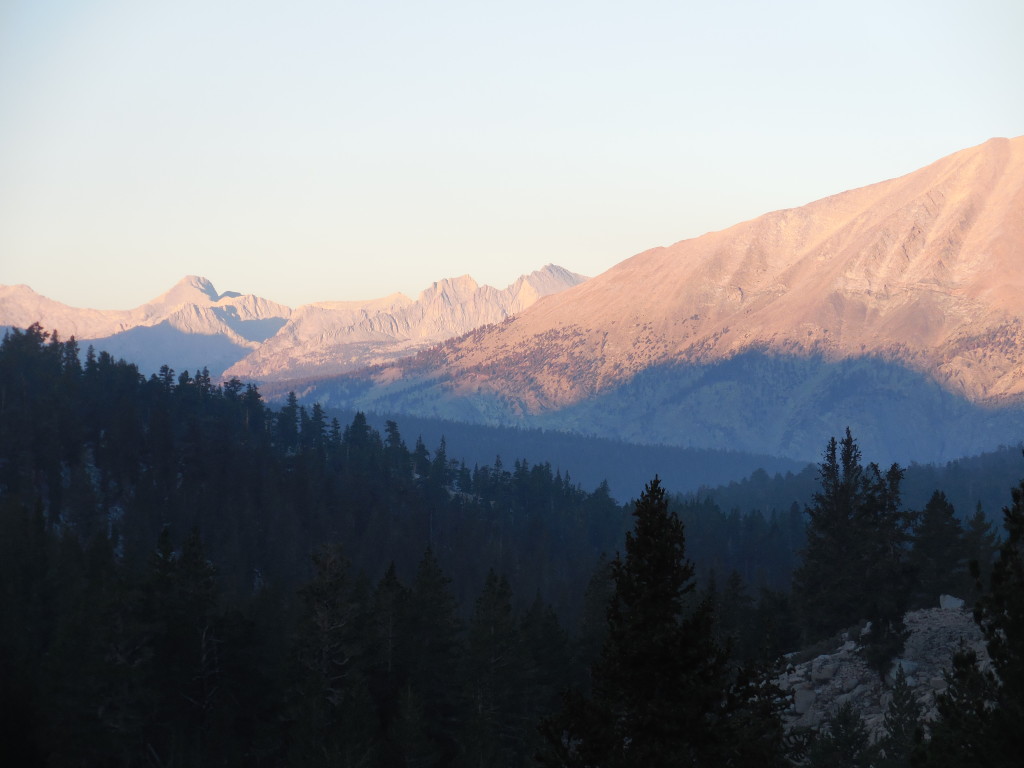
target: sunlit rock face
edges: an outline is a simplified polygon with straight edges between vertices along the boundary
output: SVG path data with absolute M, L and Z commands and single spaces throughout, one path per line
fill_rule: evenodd
M 435 282 L 414 300 L 400 294 L 364 301 L 318 303 L 291 308 L 263 298 L 231 291 L 219 293 L 207 278 L 188 275 L 162 295 L 132 310 L 97 310 L 70 307 L 37 294 L 27 286 L 0 286 L 0 326 L 23 327 L 38 322 L 47 330 L 56 329 L 62 338 L 72 337 L 135 363 L 146 374 L 167 364 L 179 371 L 208 368 L 215 378 L 235 376 L 262 381 L 334 374 L 366 365 L 392 361 L 486 324 L 500 322 L 525 309 L 542 297 L 582 283 L 584 277 L 552 264 L 522 277 L 503 290 L 477 284 L 469 275 Z
M 71 307 L 39 295 L 26 286 L 0 286 L 0 326 L 24 327 L 37 322 L 46 330 L 56 330 L 62 338 L 75 337 L 83 347 L 90 345 L 137 364 L 143 373 L 151 373 L 166 364 L 178 370 L 208 368 L 214 375 L 256 348 L 285 324 L 293 311 L 288 307 L 259 297 L 232 292 L 218 293 L 208 278 L 187 275 L 168 291 L 154 299 L 130 310 L 102 310 Z
M 322 302 L 298 308 L 276 336 L 227 370 L 225 375 L 265 381 L 303 377 L 319 377 L 393 361 L 488 324 L 499 323 L 521 312 L 542 298 L 582 283 L 586 278 L 553 264 L 521 277 L 503 290 L 478 284 L 468 275 L 436 282 L 412 299 L 400 293 L 368 302 Z
M 855 404 L 857 376 L 863 376 L 866 390 L 886 390 L 890 379 L 897 398 L 913 401 L 923 387 L 926 414 L 914 417 L 944 423 L 948 409 L 970 415 L 951 417 L 956 430 L 978 416 L 973 410 L 1019 404 L 1024 394 L 1024 304 L 1019 299 L 1024 281 L 1024 137 L 993 140 L 950 156 L 909 175 L 829 197 L 800 208 L 778 211 L 718 232 L 641 253 L 579 286 L 543 299 L 511 321 L 445 344 L 443 348 L 318 393 L 354 404 L 507 423 L 521 422 L 619 435 L 638 419 L 677 433 L 699 426 L 706 434 L 677 436 L 672 443 L 724 447 L 743 425 L 730 417 L 730 402 L 761 404 L 751 430 L 761 418 L 771 423 L 771 432 L 756 435 L 763 450 L 784 451 L 788 443 L 802 455 L 848 423 L 884 431 L 868 417 L 869 403 Z M 789 369 L 806 368 L 795 377 L 775 369 L 776 387 L 752 379 L 774 360 L 785 360 Z M 835 365 L 868 360 L 859 373 L 836 373 Z M 752 362 L 723 378 L 732 359 Z M 830 388 L 851 402 L 834 409 Z M 677 405 L 682 413 L 677 423 L 663 414 Z M 823 414 L 816 424 L 794 423 L 814 413 Z M 995 438 L 979 434 L 978 448 Z M 644 411 L 637 401 L 658 404 Z M 599 414 L 587 405 L 602 401 Z

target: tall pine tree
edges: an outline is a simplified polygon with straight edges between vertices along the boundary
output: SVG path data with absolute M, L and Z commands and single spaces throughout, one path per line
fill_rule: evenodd
M 742 754 L 749 764 L 772 765 L 775 757 L 767 753 L 754 756 L 732 741 L 743 730 L 731 728 L 730 687 L 727 653 L 714 641 L 712 605 L 696 596 L 693 564 L 686 559 L 684 527 L 669 506 L 657 476 L 634 505 L 635 530 L 626 534 L 625 556 L 618 556 L 611 566 L 615 589 L 608 607 L 608 633 L 601 657 L 592 670 L 592 697 L 567 693 L 561 714 L 541 724 L 547 748 L 538 758 L 547 766 L 624 766 L 693 766 L 730 764 L 730 755 Z
M 900 508 L 900 485 L 904 471 L 895 464 L 883 474 L 876 464 L 862 465 L 860 449 L 848 429 L 841 443 L 831 438 L 819 469 L 821 488 L 807 512 L 810 518 L 803 564 L 794 576 L 794 594 L 799 608 L 806 641 L 814 641 L 865 619 L 873 624 L 865 650 L 868 661 L 879 673 L 886 671 L 892 657 L 900 652 L 905 634 L 902 618 L 909 604 L 912 581 L 907 556 L 911 516 Z
M 1012 506 L 1003 509 L 1006 538 L 1002 543 L 991 573 L 990 590 L 980 598 L 974 609 L 975 618 L 981 628 L 991 662 L 991 668 L 982 669 L 972 651 L 963 651 L 955 657 L 953 673 L 948 676 L 949 690 L 938 700 L 939 718 L 933 726 L 931 743 L 923 754 L 922 764 L 944 766 L 958 764 L 997 766 L 1017 766 L 1024 751 L 1024 656 L 1024 481 L 1012 491 Z

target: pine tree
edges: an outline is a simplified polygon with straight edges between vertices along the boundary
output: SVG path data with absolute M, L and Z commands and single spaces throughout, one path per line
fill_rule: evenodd
M 901 650 L 905 634 L 902 618 L 908 606 L 912 581 L 906 553 L 911 516 L 900 508 L 900 483 L 904 472 L 896 463 L 883 474 L 876 464 L 862 465 L 860 450 L 848 429 L 841 443 L 831 438 L 818 471 L 821 487 L 808 511 L 810 517 L 803 564 L 794 577 L 794 595 L 801 611 L 806 641 L 819 639 L 865 619 L 873 624 L 864 652 L 870 665 L 881 674 L 887 670 L 892 657 Z
M 940 594 L 956 594 L 963 585 L 964 557 L 963 531 L 952 506 L 941 491 L 935 491 L 922 512 L 914 533 L 914 544 L 909 560 L 917 581 L 917 604 L 922 607 L 933 607 L 936 603 Z
M 727 756 L 741 751 L 750 764 L 771 765 L 775 756 L 763 753 L 756 758 L 728 740 L 750 731 L 730 727 L 730 685 L 726 654 L 714 640 L 712 606 L 696 598 L 693 565 L 686 559 L 684 525 L 670 508 L 657 476 L 634 504 L 635 529 L 626 534 L 625 553 L 611 564 L 615 590 L 608 608 L 608 634 L 601 657 L 592 672 L 593 690 L 590 699 L 574 692 L 565 696 L 562 712 L 541 725 L 547 748 L 538 758 L 549 766 L 692 766 L 728 764 Z
M 366 621 L 365 597 L 350 575 L 350 565 L 336 545 L 323 548 L 313 556 L 315 575 L 301 593 L 304 609 L 294 647 L 295 667 L 291 694 L 290 737 L 291 759 L 295 764 L 314 765 L 359 764 L 372 758 L 376 748 L 373 709 L 366 683 L 365 655 Z
M 760 638 L 757 634 L 758 629 L 752 620 L 753 608 L 753 601 L 746 592 L 746 588 L 738 571 L 732 570 L 723 590 L 718 597 L 719 626 L 721 637 L 727 640 L 740 658 L 746 659 L 755 657 L 760 649 L 759 644 Z
M 880 744 L 883 755 L 877 762 L 876 768 L 906 768 L 920 738 L 922 710 L 907 682 L 902 666 L 898 667 L 892 691 L 892 698 L 884 718 L 885 732 Z
M 511 589 L 506 579 L 490 569 L 469 623 L 467 643 L 467 710 L 469 718 L 466 742 L 470 763 L 476 765 L 499 764 L 499 756 L 511 754 L 517 740 L 519 724 L 513 721 L 521 678 L 522 661 L 519 655 L 518 629 L 511 603 Z
M 996 694 L 994 678 L 979 669 L 977 655 L 971 650 L 962 647 L 954 656 L 952 669 L 945 674 L 947 689 L 936 698 L 938 718 L 929 725 L 930 740 L 916 750 L 913 756 L 913 764 L 938 768 L 957 768 L 968 765 L 993 765 L 993 745 L 990 735 L 992 714 L 991 710 Z
M 1024 750 L 1024 678 L 1024 481 L 1011 491 L 1013 504 L 1003 510 L 1006 538 L 1000 546 L 998 558 L 992 567 L 990 590 L 978 600 L 973 613 L 985 640 L 992 667 L 981 669 L 974 653 L 966 650 L 956 655 L 947 691 L 938 700 L 939 718 L 932 728 L 932 741 L 923 752 L 922 764 L 931 765 L 971 764 L 1002 767 L 1018 765 Z
M 999 747 L 998 763 L 1010 764 L 1024 754 L 1024 688 L 1024 480 L 1012 491 L 1012 506 L 1003 509 L 1006 537 L 999 549 L 999 556 L 992 568 L 990 591 L 975 606 L 975 617 L 982 629 L 995 677 L 998 681 L 998 694 L 992 720 L 992 739 Z
M 446 764 L 442 759 L 443 755 L 439 746 L 431 737 L 429 729 L 429 720 L 422 703 L 410 687 L 406 687 L 400 694 L 397 717 L 393 728 L 394 734 L 394 741 L 400 754 L 399 759 L 395 764 L 407 768 L 430 768 L 434 766 Z
M 607 608 L 614 591 L 614 582 L 612 578 L 611 561 L 602 553 L 587 586 L 584 596 L 583 607 L 577 637 L 575 653 L 578 669 L 585 673 L 585 679 L 580 681 L 585 692 L 590 693 L 590 671 L 597 661 L 607 636 Z
M 410 631 L 408 611 L 409 590 L 398 580 L 393 562 L 374 591 L 372 612 L 369 618 L 369 686 L 375 702 L 379 720 L 386 737 L 393 741 L 392 726 L 398 714 L 401 690 L 407 686 L 412 639 Z
M 527 754 L 531 754 L 542 745 L 537 741 L 536 725 L 541 718 L 556 710 L 559 706 L 561 692 L 567 689 L 572 681 L 572 669 L 568 638 L 561 626 L 553 608 L 544 602 L 538 592 L 530 608 L 522 617 L 519 628 L 520 649 L 518 654 L 521 664 L 517 688 L 518 700 L 515 705 L 515 716 L 520 722 L 520 729 L 527 731 L 521 740 L 530 744 Z
M 993 560 L 999 547 L 999 539 L 993 529 L 993 522 L 989 522 L 979 502 L 974 513 L 966 522 L 963 534 L 965 557 L 969 568 L 962 576 L 961 596 L 973 605 L 983 585 L 988 585 L 991 577 Z
M 878 751 L 870 742 L 870 737 L 861 717 L 848 701 L 840 707 L 826 722 L 825 726 L 811 745 L 808 754 L 808 763 L 811 768 L 872 768 Z
M 219 628 L 216 607 L 217 595 L 215 570 L 206 557 L 198 529 L 191 530 L 178 551 L 172 550 L 169 532 L 165 527 L 150 561 L 150 573 L 145 588 L 144 616 L 151 629 L 149 640 L 152 654 L 149 685 L 159 694 L 159 706 L 148 722 L 147 739 L 161 759 L 176 762 L 193 762 L 204 750 L 204 741 L 222 696 Z
M 293 449 L 297 446 L 299 437 L 299 408 L 296 395 L 293 391 L 288 393 L 286 403 L 278 413 L 275 424 L 275 442 L 284 449 Z
M 432 550 L 428 547 L 419 564 L 409 600 L 411 635 L 415 639 L 410 666 L 410 685 L 422 709 L 425 720 L 422 726 L 446 762 L 452 762 L 459 749 L 457 730 L 460 717 L 459 702 L 459 688 L 462 682 L 461 660 L 464 654 L 456 605 L 450 590 L 451 580 L 444 574 Z

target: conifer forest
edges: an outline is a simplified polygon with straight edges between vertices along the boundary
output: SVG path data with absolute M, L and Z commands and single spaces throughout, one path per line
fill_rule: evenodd
M 147 379 L 130 363 L 35 327 L 7 332 L 0 349 L 0 765 L 22 766 L 370 766 L 406 767 L 898 766 L 1018 766 L 1024 747 L 1024 486 L 1002 489 L 1004 509 L 953 507 L 967 492 L 959 485 L 930 488 L 926 505 L 904 504 L 908 468 L 870 464 L 853 434 L 825 435 L 809 496 L 787 496 L 793 476 L 735 485 L 725 493 L 673 493 L 656 474 L 623 505 L 602 485 L 587 491 L 542 457 L 496 456 L 490 465 L 468 465 L 443 441 L 429 446 L 391 419 L 381 433 L 361 413 L 342 423 L 318 404 L 268 405 L 255 385 L 166 368 Z M 957 595 L 972 609 L 991 663 L 964 648 L 953 656 L 934 719 L 924 719 L 897 671 L 883 737 L 870 739 L 855 707 L 839 707 L 820 729 L 786 729 L 783 717 L 792 697 L 774 682 L 791 653 L 838 636 L 855 637 L 865 662 L 883 678 L 904 647 L 906 611 L 933 605 L 940 594 Z

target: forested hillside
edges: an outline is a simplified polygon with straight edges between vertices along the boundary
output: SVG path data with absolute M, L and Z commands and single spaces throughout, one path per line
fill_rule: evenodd
M 719 507 L 711 497 L 669 498 L 655 479 L 635 503 L 620 508 L 603 485 L 588 493 L 549 465 L 520 458 L 469 467 L 442 442 L 430 449 L 389 421 L 381 435 L 358 413 L 345 425 L 290 398 L 280 410 L 268 408 L 256 387 L 234 380 L 215 385 L 206 372 L 141 376 L 133 365 L 59 339 L 36 326 L 8 333 L 0 346 L 0 752 L 6 765 L 379 765 L 384 766 L 589 765 L 570 733 L 601 750 L 610 732 L 626 746 L 617 765 L 650 764 L 651 754 L 692 755 L 694 764 L 763 765 L 807 758 L 824 735 L 782 735 L 778 716 L 787 701 L 768 681 L 780 654 L 874 620 L 875 632 L 860 637 L 865 653 L 880 672 L 899 651 L 901 610 L 931 603 L 940 591 L 955 591 L 974 602 L 998 646 L 992 657 L 1013 665 L 1020 640 L 1014 612 L 1014 527 L 998 559 L 992 524 L 978 511 L 963 524 L 942 492 L 917 509 L 902 504 L 903 469 L 864 464 L 853 436 L 828 443 L 808 505 Z M 1016 689 L 989 681 L 986 696 L 1011 713 Z M 950 730 L 970 691 L 945 709 Z M 977 576 L 994 587 L 979 599 L 968 563 Z M 699 701 L 676 695 L 700 679 Z M 663 661 L 653 668 L 637 642 Z M 692 725 L 664 730 L 677 717 Z M 970 659 L 959 665 L 969 685 Z
M 799 472 L 809 465 L 789 459 L 737 451 L 686 448 L 668 445 L 645 445 L 554 430 L 474 424 L 449 420 L 366 412 L 368 423 L 384 432 L 387 420 L 399 420 L 404 434 L 421 436 L 427 446 L 437 446 L 442 438 L 446 439 L 449 453 L 470 464 L 491 464 L 497 455 L 524 457 L 548 463 L 556 470 L 568 471 L 575 483 L 590 491 L 606 481 L 613 497 L 622 503 L 636 496 L 639 490 L 657 472 L 666 488 L 676 491 L 694 491 L 701 487 L 715 487 L 741 480 L 759 469 L 773 476 Z M 271 404 L 284 400 L 290 390 L 272 384 L 260 390 Z M 354 411 L 328 410 L 344 424 L 356 416 Z M 302 382 L 293 382 L 297 392 L 301 392 Z M 271 394 L 279 391 L 277 401 Z

